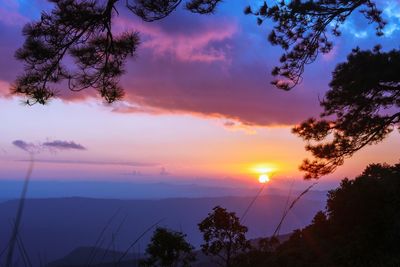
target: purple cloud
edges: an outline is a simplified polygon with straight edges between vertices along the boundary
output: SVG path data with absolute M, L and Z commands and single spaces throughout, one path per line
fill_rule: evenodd
M 78 144 L 72 141 L 66 141 L 56 140 L 54 141 L 46 142 L 42 144 L 42 146 L 53 149 L 62 150 L 86 150 L 86 148 L 80 144 Z
M 54 152 L 58 150 L 86 150 L 86 148 L 80 144 L 78 144 L 72 141 L 60 141 L 62 140 L 49 141 L 42 143 L 35 144 L 26 142 L 27 141 L 20 140 L 16 140 L 12 142 L 12 144 L 20 149 L 30 153 L 38 153 L 44 150 L 49 150 Z
M 16 140 L 12 142 L 12 144 L 20 149 L 21 149 L 27 152 L 31 153 L 35 152 L 38 148 L 38 146 L 31 143 L 28 143 L 22 140 Z
M 36 159 L 36 162 L 44 163 L 57 164 L 71 164 L 76 165 L 74 164 L 87 165 L 113 165 L 120 166 L 139 167 L 148 167 L 159 166 L 159 164 L 157 163 L 145 162 L 139 162 L 117 161 L 97 161 L 75 160 L 53 159 Z M 16 161 L 23 162 L 28 161 L 26 160 L 18 160 Z M 139 174 L 139 172 L 135 171 L 136 174 Z
M 257 27 L 254 17 L 243 15 L 243 3 L 239 1 L 231 1 L 221 5 L 213 16 L 197 16 L 180 9 L 164 20 L 149 24 L 141 21 L 121 6 L 120 15 L 115 18 L 114 31 L 137 30 L 141 32 L 142 44 L 137 58 L 127 64 L 126 73 L 120 81 L 126 92 L 124 101 L 113 106 L 112 111 L 123 113 L 180 113 L 201 116 L 223 118 L 232 122 L 225 127 L 237 125 L 258 125 L 263 126 L 295 124 L 310 116 L 315 116 L 320 112 L 319 101 L 328 88 L 328 83 L 331 77 L 330 73 L 338 62 L 344 61 L 347 54 L 356 46 L 369 49 L 378 42 L 388 49 L 396 47 L 392 41 L 400 35 L 397 25 L 400 5 L 389 8 L 384 5 L 385 10 L 384 15 L 393 26 L 385 38 L 354 38 L 351 27 L 344 26 L 341 39 L 333 39 L 336 48 L 329 54 L 319 58 L 314 64 L 307 66 L 302 84 L 290 92 L 283 92 L 273 87 L 270 83 L 274 78 L 270 75 L 271 69 L 278 64 L 282 50 L 269 45 L 265 37 L 268 33 L 268 26 Z M 13 59 L 14 50 L 22 44 L 21 26 L 0 20 L 0 31 L 4 37 L 0 42 L 0 53 L 3 59 L 0 63 L 0 95 L 5 94 L 9 83 L 13 82 L 16 73 L 20 73 L 24 68 Z M 62 100 L 75 101 L 85 101 L 96 96 L 95 90 L 88 90 L 78 93 L 60 89 L 59 93 Z M 373 32 L 363 18 L 354 17 L 349 23 L 361 26 L 356 29 Z M 13 11 L 23 10 L 27 5 L 17 9 Z M 38 12 L 29 12 L 38 17 Z M 14 14 L 6 20 L 13 20 Z

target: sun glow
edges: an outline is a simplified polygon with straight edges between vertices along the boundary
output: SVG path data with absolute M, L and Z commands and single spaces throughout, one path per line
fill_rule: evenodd
M 275 166 L 271 164 L 256 164 L 258 165 L 254 165 L 251 167 L 251 171 L 258 174 L 268 174 L 273 172 L 276 171 L 276 166 Z
M 264 164 L 266 163 L 262 164 L 253 165 L 250 169 L 252 172 L 258 175 L 258 181 L 263 184 L 267 183 L 271 180 L 271 176 L 275 173 L 277 169 L 276 165 L 268 164 Z
M 269 176 L 266 174 L 261 174 L 259 177 L 259 182 L 263 184 L 269 182 L 270 180 Z

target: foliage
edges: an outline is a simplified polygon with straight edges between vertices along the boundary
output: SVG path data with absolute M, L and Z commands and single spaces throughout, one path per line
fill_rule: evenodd
M 172 12 L 181 4 L 182 0 L 135 0 L 133 1 L 127 0 L 126 4 L 127 8 L 135 14 L 140 17 L 145 21 L 150 22 L 162 19 L 168 16 Z M 191 0 L 186 2 L 185 8 L 193 13 L 206 14 L 213 13 L 218 3 L 223 0 Z
M 234 212 L 229 212 L 225 209 L 219 206 L 213 207 L 213 212 L 208 214 L 208 216 L 198 225 L 201 232 L 202 232 L 205 243 L 201 245 L 202 251 L 207 255 L 216 256 L 218 259 L 218 264 L 227 267 L 232 266 L 233 258 L 240 252 L 242 252 L 249 248 L 249 243 L 246 239 L 245 234 L 248 229 L 240 223 L 239 219 Z
M 48 0 L 56 5 L 50 13 L 43 12 L 39 21 L 27 24 L 23 30 L 25 41 L 22 47 L 16 51 L 16 58 L 24 62 L 24 73 L 18 76 L 12 89 L 13 93 L 27 96 L 26 105 L 45 104 L 57 94 L 56 84 L 66 81 L 65 85 L 72 91 L 79 91 L 89 88 L 93 88 L 97 90 L 107 103 L 111 103 L 122 98 L 125 93 L 119 84 L 119 78 L 124 72 L 124 68 L 127 58 L 134 56 L 139 44 L 139 36 L 137 32 L 128 32 L 117 35 L 112 31 L 113 17 L 118 13 L 116 4 L 121 0 L 106 0 L 102 1 L 84 0 Z M 137 0 L 131 1 L 127 0 L 124 5 L 132 12 L 146 21 L 153 21 L 166 17 L 180 4 L 181 0 Z M 191 12 L 204 14 L 213 12 L 219 0 L 194 0 L 186 2 L 186 6 Z M 66 67 L 68 61 L 74 61 L 75 70 Z
M 244 253 L 237 255 L 234 259 L 234 267 L 245 267 L 250 266 L 248 267 L 259 266 L 268 266 L 271 257 L 273 256 L 276 249 L 279 246 L 280 242 L 275 236 L 270 238 L 260 238 L 256 244 L 250 246 L 250 249 Z
M 141 262 L 141 266 L 154 266 L 165 267 L 186 266 L 190 266 L 190 262 L 195 261 L 195 256 L 193 252 L 193 246 L 188 243 L 185 239 L 185 235 L 180 232 L 171 231 L 165 228 L 158 227 L 155 231 L 151 240 L 145 252 L 149 255 L 148 259 Z
M 55 0 L 50 0 L 57 6 L 49 13 L 42 12 L 40 21 L 28 24 L 24 27 L 23 32 L 26 37 L 23 47 L 17 50 L 16 58 L 25 62 L 25 73 L 17 78 L 13 91 L 28 97 L 27 104 L 31 105 L 37 103 L 44 104 L 57 92 L 50 86 L 67 79 L 69 90 L 78 91 L 91 87 L 97 89 L 102 97 L 108 102 L 112 102 L 123 97 L 123 92 L 118 83 L 118 78 L 124 71 L 123 67 L 127 57 L 134 55 L 139 42 L 138 34 L 134 32 L 126 33 L 116 36 L 111 31 L 111 20 L 114 12 L 114 3 L 118 0 L 109 0 L 107 5 L 101 6 L 95 1 Z M 63 63 L 66 59 L 67 55 L 71 57 L 77 67 L 76 71 L 69 70 Z
M 316 178 L 331 173 L 339 166 L 343 164 L 345 158 L 351 157 L 355 152 L 367 145 L 376 143 L 384 139 L 400 122 L 399 108 L 400 104 L 400 76 L 398 72 L 400 62 L 399 58 L 400 50 L 395 50 L 385 53 L 381 52 L 378 46 L 372 51 L 362 51 L 356 47 L 348 57 L 348 62 L 338 65 L 333 74 L 333 78 L 330 84 L 331 89 L 320 104 L 324 109 L 320 121 L 312 118 L 295 127 L 292 131 L 307 141 L 306 150 L 311 151 L 315 159 L 311 161 L 305 159 L 300 169 L 306 172 L 305 179 Z M 285 51 L 280 60 L 282 64 L 274 69 L 272 74 L 284 77 L 273 82 L 278 88 L 287 90 L 291 89 L 301 81 L 305 66 L 315 61 L 319 53 L 328 53 L 332 50 L 333 44 L 331 36 L 340 36 L 340 27 L 356 9 L 371 23 L 375 23 L 377 36 L 381 36 L 386 23 L 382 18 L 381 13 L 374 1 L 366 0 L 334 0 L 330 1 L 320 0 L 316 1 L 312 0 L 302 1 L 298 0 L 282 1 L 269 7 L 266 2 L 255 12 L 249 6 L 244 13 L 256 15 L 260 25 L 267 19 L 274 20 L 273 29 L 269 36 L 269 40 L 272 44 L 281 46 Z
M 261 24 L 268 19 L 272 20 L 274 24 L 273 29 L 270 33 L 268 39 L 271 44 L 280 46 L 286 51 L 280 58 L 282 65 L 273 69 L 272 74 L 281 76 L 285 79 L 279 79 L 272 82 L 278 87 L 285 90 L 289 90 L 300 82 L 305 65 L 309 64 L 315 61 L 319 53 L 327 54 L 331 51 L 333 44 L 328 35 L 338 36 L 341 34 L 340 27 L 355 10 L 359 10 L 370 23 L 375 21 L 377 35 L 383 35 L 382 31 L 386 23 L 381 16 L 381 12 L 373 1 L 367 0 L 333 0 L 329 1 L 323 0 L 309 0 L 303 1 L 297 0 L 287 1 L 281 0 L 269 6 L 266 1 L 254 12 L 249 6 L 245 10 L 245 14 L 252 14 L 256 15 L 258 24 Z
M 346 62 L 338 65 L 333 73 L 333 77 L 330 84 L 330 88 L 321 104 L 324 110 L 319 121 L 312 118 L 295 127 L 292 131 L 310 143 L 306 147 L 316 159 L 312 161 L 306 160 L 300 168 L 306 172 L 306 178 L 316 178 L 332 172 L 343 163 L 344 159 L 351 156 L 357 151 L 367 145 L 376 143 L 382 140 L 397 127 L 400 131 L 400 76 L 398 72 L 400 68 L 400 50 L 394 50 L 387 52 L 381 52 L 378 46 L 372 51 L 363 51 L 356 49 L 349 55 Z
M 16 57 L 25 63 L 24 73 L 17 78 L 12 91 L 27 97 L 26 104 L 31 105 L 37 103 L 44 104 L 58 93 L 55 86 L 63 81 L 71 91 L 79 91 L 89 88 L 95 88 L 108 103 L 121 99 L 125 93 L 119 84 L 119 79 L 124 72 L 124 66 L 128 58 L 135 55 L 139 42 L 138 32 L 129 32 L 117 35 L 112 31 L 113 17 L 118 13 L 116 4 L 122 0 L 48 0 L 56 5 L 50 13 L 43 13 L 40 20 L 26 25 L 23 31 L 26 38 L 23 47 L 16 51 Z M 312 152 L 315 160 L 305 160 L 301 167 L 306 173 L 305 178 L 316 178 L 331 173 L 355 152 L 367 145 L 376 143 L 384 139 L 399 123 L 399 73 L 399 50 L 381 52 L 379 48 L 363 51 L 357 48 L 348 57 L 348 62 L 338 65 L 334 72 L 330 90 L 321 104 L 324 109 L 320 120 L 311 118 L 292 130 L 308 142 L 306 149 Z M 285 51 L 280 59 L 281 64 L 272 71 L 273 75 L 282 77 L 272 82 L 279 88 L 289 90 L 301 82 L 305 66 L 315 61 L 320 53 L 326 54 L 332 50 L 333 44 L 331 37 L 341 35 L 340 28 L 355 11 L 359 11 L 369 22 L 376 24 L 376 35 L 381 36 L 386 23 L 382 18 L 381 11 L 373 0 L 295 0 L 287 1 L 282 0 L 256 3 L 257 8 L 245 7 L 245 13 L 255 15 L 259 25 L 270 19 L 273 27 L 268 39 L 271 44 L 280 46 Z M 180 4 L 185 3 L 184 7 L 192 13 L 209 14 L 214 12 L 221 0 L 127 0 L 123 2 L 127 9 L 144 20 L 149 22 L 162 19 L 171 14 Z M 73 60 L 75 69 L 66 68 L 68 60 Z
M 111 28 L 113 15 L 117 13 L 117 4 L 120 0 L 91 1 L 87 0 L 49 0 L 57 5 L 50 14 L 43 13 L 40 21 L 26 25 L 24 32 L 26 38 L 24 46 L 17 53 L 17 58 L 25 62 L 25 73 L 17 79 L 14 92 L 28 96 L 27 104 L 44 103 L 54 95 L 55 91 L 49 87 L 49 83 L 57 83 L 66 78 L 71 91 L 79 91 L 89 87 L 95 87 L 108 103 L 120 99 L 123 95 L 123 91 L 118 85 L 118 79 L 123 73 L 123 67 L 128 57 L 134 54 L 139 43 L 138 35 L 134 32 L 115 37 Z M 305 65 L 313 62 L 320 53 L 327 53 L 331 51 L 333 44 L 328 38 L 328 29 L 335 36 L 340 36 L 340 26 L 355 10 L 359 10 L 369 21 L 377 24 L 376 30 L 378 35 L 382 35 L 382 31 L 386 23 L 381 16 L 381 12 L 373 1 L 367 0 L 301 1 L 297 0 L 287 1 L 282 0 L 277 3 L 273 1 L 270 7 L 266 1 L 254 11 L 249 7 L 245 7 L 245 14 L 255 14 L 259 25 L 269 18 L 275 24 L 268 38 L 271 44 L 281 46 L 285 51 L 280 60 L 282 65 L 274 69 L 272 73 L 286 78 L 272 82 L 279 88 L 289 90 L 300 82 Z M 148 23 L 168 17 L 184 0 L 125 0 L 125 7 Z M 206 14 L 213 13 L 221 0 L 187 0 L 184 7 L 193 13 Z M 72 56 L 79 70 L 71 74 L 61 62 L 68 55 Z
M 251 264 L 243 265 L 252 267 L 263 266 L 353 266 L 351 267 L 400 266 L 400 249 L 398 245 L 400 241 L 400 197 L 398 193 L 400 189 L 400 163 L 392 166 L 377 164 L 367 166 L 363 173 L 354 180 L 344 179 L 338 188 L 329 192 L 326 210 L 318 212 L 310 225 L 301 230 L 294 231 L 289 240 L 281 244 L 272 251 L 259 256 L 259 260 L 253 260 Z M 254 254 L 242 255 L 253 259 Z

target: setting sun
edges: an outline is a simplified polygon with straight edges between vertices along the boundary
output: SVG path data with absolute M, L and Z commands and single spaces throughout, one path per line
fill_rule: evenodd
M 262 174 L 261 176 L 260 174 L 258 181 L 259 179 L 259 182 L 263 184 L 269 182 L 270 180 L 269 176 L 266 174 Z
M 0 267 L 26 266 L 170 266 L 325 266 L 400 266 L 400 229 L 400 99 L 400 15 L 400 0 L 269 0 L 259 1 L 184 0 L 0 0 L 0 126 Z
M 273 175 L 277 170 L 277 169 L 276 165 L 269 163 L 262 163 L 254 165 L 250 168 L 251 172 L 255 173 L 258 177 L 258 181 L 263 184 L 269 182 L 270 180 L 271 175 Z

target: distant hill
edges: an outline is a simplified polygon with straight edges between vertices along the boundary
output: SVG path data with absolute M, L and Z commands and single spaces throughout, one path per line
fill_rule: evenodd
M 189 198 L 210 197 L 233 196 L 251 196 L 256 194 L 259 190 L 259 186 L 251 186 L 233 181 L 227 181 L 225 184 L 219 180 L 216 179 L 212 180 L 206 180 L 203 185 L 197 181 L 183 183 L 173 182 L 128 182 L 118 181 L 119 182 L 102 181 L 31 181 L 29 185 L 28 198 L 53 198 L 76 197 L 82 197 L 108 199 L 156 199 L 191 197 Z M 0 201 L 19 198 L 21 191 L 23 181 L 0 180 Z M 288 190 L 282 190 L 268 186 L 264 191 L 266 194 L 279 195 L 286 195 Z M 311 191 L 308 195 L 309 198 L 314 197 L 320 199 L 324 199 L 326 191 Z
M 202 240 L 201 235 L 197 228 L 197 224 L 209 213 L 214 206 L 219 205 L 237 213 L 239 218 L 254 197 L 219 197 L 217 198 L 179 198 L 156 200 L 127 200 L 75 198 L 35 199 L 27 200 L 21 226 L 21 238 L 32 261 L 37 262 L 50 262 L 63 257 L 78 247 L 87 246 L 95 246 L 95 241 L 100 239 L 96 246 L 106 248 L 113 236 L 115 241 L 114 251 L 123 251 L 147 228 L 162 218 L 160 225 L 186 233 L 189 241 L 198 248 Z M 248 238 L 254 238 L 271 235 L 279 221 L 287 201 L 285 196 L 268 195 L 259 197 L 244 220 L 244 224 L 249 227 Z M 326 205 L 322 200 L 309 199 L 306 194 L 297 204 L 287 218 L 280 233 L 286 233 L 309 224 L 315 213 Z M 4 249 L 10 234 L 11 226 L 17 206 L 18 201 L 7 201 L 0 204 L 0 252 Z M 147 244 L 151 236 L 149 231 L 132 250 L 141 253 Z M 99 239 L 100 234 L 114 213 L 116 215 Z

